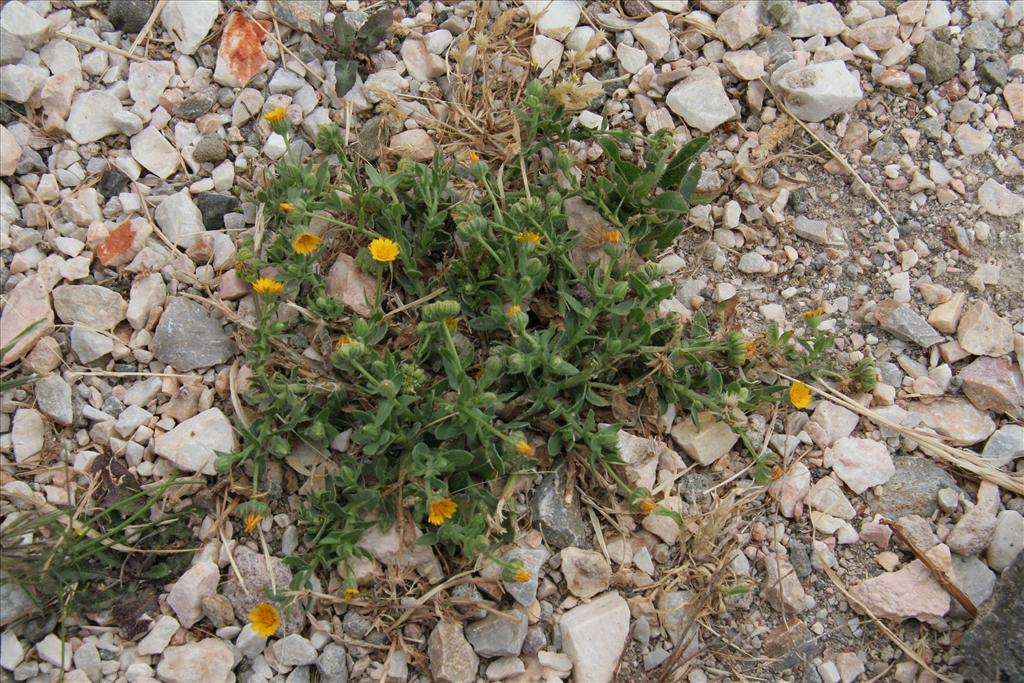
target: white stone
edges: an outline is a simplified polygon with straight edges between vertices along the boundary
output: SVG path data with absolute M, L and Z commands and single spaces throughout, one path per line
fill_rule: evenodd
M 580 4 L 575 0 L 524 0 L 523 4 L 526 8 L 540 33 L 550 38 L 561 41 L 575 28 L 579 22 L 581 14 Z
M 791 37 L 804 38 L 820 35 L 830 37 L 838 35 L 847 28 L 838 10 L 831 3 L 825 2 L 823 3 L 811 4 L 798 8 L 794 19 L 784 28 L 784 32 Z
M 757 24 L 753 21 L 744 4 L 735 4 L 720 15 L 716 23 L 716 31 L 729 48 L 734 50 L 745 45 L 757 36 L 758 30 Z
M 38 13 L 19 0 L 11 0 L 4 5 L 0 15 L 0 27 L 7 33 L 19 39 L 26 48 L 33 49 L 40 47 L 47 41 L 51 28 L 50 24 Z
M 923 26 L 930 31 L 940 27 L 949 25 L 951 18 L 948 0 L 929 0 L 924 19 Z
M 405 131 L 393 136 L 390 141 L 389 147 L 402 157 L 420 161 L 429 161 L 434 157 L 435 145 L 428 132 L 422 129 L 413 129 Z
M 628 73 L 638 73 L 648 62 L 648 55 L 644 50 L 622 43 L 616 47 L 616 56 L 622 69 Z
M 1024 516 L 1015 510 L 1002 510 L 998 515 L 994 531 L 986 553 L 987 562 L 992 569 L 998 572 L 1003 572 L 1015 559 L 1024 547 Z
M 21 148 L 13 134 L 4 126 L 0 126 L 0 176 L 9 176 L 14 174 L 22 153 Z
M 770 272 L 771 266 L 764 256 L 756 252 L 752 251 L 744 254 L 739 260 L 738 267 L 741 272 L 752 274 L 761 274 Z
M 28 408 L 20 408 L 15 413 L 11 430 L 11 438 L 16 462 L 21 463 L 31 458 L 40 452 L 44 446 L 45 424 L 43 417 L 38 411 Z
M 6 100 L 21 103 L 27 102 L 43 85 L 47 79 L 46 70 L 42 68 L 32 67 L 22 64 L 10 64 L 0 68 L 0 100 Z
M 738 78 L 742 80 L 755 80 L 765 75 L 764 59 L 761 55 L 752 50 L 740 50 L 725 53 L 723 57 L 723 62 L 730 71 Z
M 137 649 L 138 655 L 157 655 L 162 653 L 166 649 L 169 644 L 171 639 L 180 627 L 178 620 L 172 616 L 166 615 L 162 615 L 157 621 L 147 635 L 138 643 Z
M 432 54 L 439 55 L 443 53 L 449 46 L 453 40 L 453 35 L 448 29 L 439 29 L 427 33 L 424 37 L 424 41 L 428 49 Z
M 220 11 L 220 4 L 218 0 L 169 0 L 165 5 L 160 15 L 161 22 L 173 39 L 178 50 L 183 54 L 190 55 L 195 53 L 211 29 Z
M 1024 211 L 1024 197 L 1013 192 L 993 178 L 988 178 L 978 190 L 978 200 L 984 210 L 988 213 L 996 216 L 1005 217 L 1013 216 Z
M 868 439 L 847 437 L 839 440 L 830 448 L 825 450 L 824 461 L 825 467 L 831 467 L 849 488 L 859 495 L 869 488 L 886 483 L 896 471 L 889 451 L 884 443 Z
M 175 613 L 182 627 L 189 629 L 203 617 L 202 607 L 201 603 L 204 598 L 215 594 L 220 577 L 218 566 L 212 562 L 198 562 L 187 570 L 178 580 L 168 594 L 167 603 Z M 182 426 L 187 425 L 190 420 L 185 422 Z
M 36 651 L 40 659 L 45 662 L 66 671 L 70 670 L 72 663 L 72 658 L 73 654 L 71 645 L 63 641 L 56 635 L 51 633 L 36 644 Z
M 165 179 L 175 172 L 179 166 L 179 158 L 177 150 L 169 143 L 159 131 L 152 126 L 149 126 L 131 138 L 130 144 L 132 157 L 142 166 L 155 175 Z
M 637 41 L 639 41 L 653 61 L 660 61 L 671 47 L 671 35 L 667 18 L 664 14 L 659 12 L 649 17 L 634 27 L 632 32 Z
M 128 81 L 129 91 L 133 100 L 148 110 L 154 108 L 158 103 L 161 96 L 167 87 L 175 71 L 174 63 L 170 61 L 147 61 L 143 62 L 132 62 L 129 68 Z
M 564 652 L 572 660 L 574 681 L 578 683 L 610 683 L 613 679 L 616 666 L 625 646 L 629 629 L 630 611 L 627 603 L 615 590 L 599 596 L 590 602 L 576 607 L 563 614 L 559 622 Z
M 690 76 L 673 87 L 666 97 L 666 103 L 673 112 L 683 118 L 687 125 L 694 127 L 703 132 L 709 132 L 726 121 L 736 118 L 736 113 L 727 95 L 717 70 L 706 67 L 701 67 L 694 70 Z
M 12 671 L 20 664 L 24 657 L 25 653 L 24 648 L 13 631 L 9 629 L 4 631 L 0 636 L 0 668 L 5 670 Z
M 283 666 L 297 666 L 310 665 L 316 663 L 317 652 L 308 639 L 296 633 L 294 633 L 275 642 L 271 647 L 277 661 Z
M 201 212 L 194 203 L 187 189 L 183 189 L 179 192 L 166 197 L 156 209 L 154 213 L 154 219 L 168 240 L 180 247 L 185 248 L 191 247 L 199 235 L 205 232 Z
M 838 483 L 830 476 L 820 478 L 809 491 L 805 500 L 809 507 L 840 519 L 850 520 L 854 518 L 856 511 L 843 493 Z
M 779 511 L 785 516 L 791 518 L 798 517 L 803 508 L 802 504 L 811 487 L 811 477 L 809 469 L 802 462 L 796 462 L 778 479 L 773 481 L 768 488 L 768 493 L 779 503 Z
M 138 330 L 143 328 L 148 320 L 151 311 L 158 306 L 162 305 L 166 297 L 166 287 L 160 273 L 149 273 L 151 274 L 135 279 L 132 284 L 126 318 L 134 329 Z
M 113 116 L 123 110 L 119 99 L 108 92 L 100 90 L 92 90 L 80 94 L 74 99 L 66 126 L 68 132 L 77 143 L 82 144 L 94 142 L 119 131 Z
M 963 123 L 955 129 L 953 136 L 962 154 L 969 156 L 984 153 L 991 145 L 993 140 L 993 136 L 985 130 L 979 130 L 966 123 Z
M 446 67 L 444 60 L 438 56 L 430 52 L 424 41 L 418 38 L 408 37 L 403 42 L 400 53 L 407 70 L 410 76 L 420 82 L 426 82 L 445 73 Z
M 234 664 L 234 655 L 228 644 L 217 638 L 208 638 L 201 641 L 180 646 L 170 647 L 164 651 L 157 668 L 157 677 L 163 683 L 227 683 L 234 678 L 232 671 Z
M 844 62 L 836 60 L 811 65 L 788 72 L 778 80 L 778 85 L 783 94 L 784 100 L 795 116 L 803 121 L 816 122 L 821 121 L 836 113 L 852 111 L 863 95 L 858 74 L 849 72 Z
M 538 77 L 545 78 L 551 75 L 558 69 L 564 49 L 563 43 L 543 35 L 535 35 L 531 49 L 531 59 L 541 70 Z
M 264 145 L 263 152 L 266 156 L 272 160 L 277 160 L 284 156 L 288 149 L 288 147 L 284 137 L 275 132 L 269 135 Z
M 213 464 L 216 457 L 215 451 L 230 452 L 234 450 L 236 445 L 235 435 L 230 421 L 218 408 L 210 408 L 183 422 L 169 432 L 156 436 L 154 450 L 156 454 L 168 459 L 180 469 L 187 472 L 200 472 L 207 475 L 216 474 Z

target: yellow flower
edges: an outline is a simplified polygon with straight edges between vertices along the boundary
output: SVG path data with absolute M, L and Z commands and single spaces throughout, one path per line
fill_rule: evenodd
M 277 107 L 263 114 L 264 119 L 271 123 L 278 123 L 284 120 L 287 113 L 287 109 L 283 107 Z
M 379 262 L 391 262 L 395 260 L 399 253 L 399 246 L 395 241 L 384 238 L 377 238 L 372 241 L 368 248 L 373 259 Z
M 259 603 L 248 613 L 248 617 L 255 632 L 262 637 L 270 637 L 280 628 L 281 624 L 280 616 L 277 611 L 271 604 L 265 603 Z
M 289 202 L 283 201 L 279 203 L 279 208 L 282 212 L 288 213 L 294 210 L 294 204 Z
M 336 349 L 340 349 L 345 346 L 346 346 L 352 342 L 351 336 L 341 336 L 338 340 L 336 345 Z
M 789 395 L 790 401 L 792 405 L 799 409 L 806 408 L 811 402 L 812 398 L 812 394 L 809 387 L 801 381 L 796 381 L 790 386 Z
M 516 442 L 515 447 L 517 453 L 525 457 L 531 457 L 534 453 L 534 449 L 524 440 L 521 439 Z
M 262 277 L 255 280 L 252 284 L 253 290 L 261 294 L 279 294 L 283 289 L 283 284 L 280 282 L 271 278 Z
M 539 233 L 532 231 L 521 231 L 515 235 L 515 239 L 517 242 L 535 245 L 539 245 L 543 238 Z
M 818 317 L 823 315 L 827 312 L 823 308 L 819 308 L 811 311 L 807 311 L 802 314 L 805 319 L 808 319 L 814 317 Z
M 744 344 L 745 352 L 744 356 L 744 360 L 749 360 L 755 354 L 756 348 L 756 344 L 753 340 Z
M 310 254 L 317 249 L 320 242 L 320 237 L 308 232 L 303 232 L 294 239 L 293 244 L 294 251 L 298 254 L 303 255 Z
M 617 244 L 621 242 L 622 238 L 621 233 L 617 230 L 611 230 L 606 233 L 606 240 L 608 243 Z
M 456 318 L 447 318 L 445 321 L 445 325 L 452 331 L 456 331 L 458 326 L 458 322 Z
M 262 519 L 261 515 L 254 513 L 252 513 L 246 516 L 245 521 L 244 531 L 247 533 L 251 533 L 255 529 Z
M 521 312 L 521 306 L 514 304 L 507 308 L 506 313 L 509 318 Z
M 477 152 L 471 150 L 468 153 L 468 158 L 471 163 L 475 163 L 479 161 L 480 158 Z
M 525 583 L 530 581 L 530 576 L 529 572 L 522 568 L 520 568 L 512 575 L 511 580 L 517 583 Z
M 655 502 L 649 497 L 641 499 L 638 503 L 638 506 L 643 513 L 649 513 L 654 510 L 657 506 Z
M 359 590 L 354 587 L 350 587 L 345 589 L 343 596 L 343 602 L 349 602 L 359 594 Z
M 446 498 L 434 501 L 430 505 L 430 510 L 428 518 L 428 522 L 433 525 L 439 526 L 454 515 L 457 509 L 457 504 L 450 498 Z

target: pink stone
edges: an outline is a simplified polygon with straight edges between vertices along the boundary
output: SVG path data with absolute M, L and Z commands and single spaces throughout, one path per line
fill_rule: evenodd
M 871 487 L 886 483 L 896 471 L 887 447 L 884 443 L 868 439 L 845 437 L 837 441 L 832 448 L 825 450 L 824 464 L 831 467 L 852 491 L 859 494 Z
M 861 528 L 860 535 L 862 540 L 872 543 L 881 549 L 885 549 L 891 540 L 892 532 L 891 528 L 885 525 L 870 521 L 864 523 Z
M 235 300 L 243 297 L 252 291 L 250 285 L 239 277 L 233 268 L 224 273 L 220 279 L 218 294 L 222 300 Z
M 950 607 L 950 595 L 934 578 L 926 565 L 919 560 L 915 560 L 898 571 L 884 574 L 864 581 L 852 587 L 850 592 L 857 601 L 852 604 L 855 610 L 864 613 L 858 602 L 862 604 L 876 616 L 900 622 L 911 618 L 937 626 Z M 927 552 L 928 557 L 947 573 L 951 573 L 951 558 L 949 548 L 940 543 Z
M 979 410 L 992 410 L 1018 417 L 1024 416 L 1024 382 L 1008 356 L 998 357 L 980 357 L 961 371 L 959 376 L 963 383 L 962 391 Z
M 261 43 L 267 32 L 262 23 L 250 19 L 240 12 L 234 12 L 229 17 L 224 29 L 218 54 L 214 78 L 217 82 L 230 87 L 243 87 L 258 73 L 264 69 L 268 63 Z
M 39 275 L 33 274 L 21 281 L 8 296 L 6 304 L 0 317 L 0 348 L 5 347 L 34 322 L 41 320 L 41 324 L 24 336 L 7 351 L 0 360 L 0 365 L 7 365 L 17 360 L 30 350 L 39 338 L 49 334 L 54 330 L 54 315 L 50 302 L 49 288 L 44 280 Z
M 376 282 L 374 278 L 357 267 L 353 258 L 347 254 L 341 253 L 329 271 L 326 284 L 328 294 L 360 316 L 370 316 L 370 306 L 374 304 L 376 299 Z
M 803 507 L 803 501 L 811 488 L 811 474 L 807 467 L 801 462 L 797 462 L 780 478 L 772 482 L 768 489 L 768 493 L 778 502 L 780 511 L 785 516 L 791 518 L 800 517 Z

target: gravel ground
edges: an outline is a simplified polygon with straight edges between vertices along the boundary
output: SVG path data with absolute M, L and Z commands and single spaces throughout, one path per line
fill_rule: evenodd
M 936 681 L 1024 680 L 1024 426 L 1024 0 L 795 2 L 704 0 L 423 2 L 166 0 L 7 0 L 0 10 L 0 242 L 3 266 L 0 347 L 37 319 L 45 320 L 2 357 L 4 377 L 35 372 L 40 380 L 0 395 L 0 529 L 8 529 L 29 511 L 94 503 L 89 482 L 102 475 L 151 483 L 181 472 L 208 479 L 165 502 L 163 513 L 195 505 L 192 563 L 107 608 L 70 616 L 39 615 L 16 584 L 0 586 L 0 681 L 186 683 L 345 681 L 655 681 Z M 269 479 L 282 492 L 261 528 L 267 550 L 223 513 L 226 490 L 213 475 L 211 453 L 236 447 L 229 388 L 241 321 L 253 319 L 252 293 L 233 271 L 237 246 L 256 226 L 255 191 L 285 147 L 259 115 L 281 105 L 306 143 L 329 122 L 344 126 L 364 154 L 387 167 L 403 156 L 429 160 L 437 147 L 456 161 L 470 147 L 494 161 L 496 129 L 474 140 L 464 117 L 502 107 L 480 100 L 479 81 L 521 83 L 534 76 L 595 95 L 573 114 L 580 126 L 672 131 L 679 145 L 703 133 L 711 137 L 691 226 L 660 261 L 677 294 L 665 307 L 685 315 L 733 300 L 745 334 L 754 339 L 772 323 L 799 329 L 807 311 L 821 309 L 842 366 L 871 356 L 881 378 L 874 392 L 753 418 L 781 465 L 768 491 L 756 489 L 730 434 L 663 415 L 658 431 L 629 427 L 620 440 L 629 476 L 649 477 L 659 503 L 682 513 L 687 525 L 575 501 L 565 510 L 563 471 L 540 474 L 521 498 L 523 534 L 512 549 L 537 578 L 505 590 L 485 565 L 480 586 L 455 582 L 401 627 L 392 621 L 457 564 L 404 547 L 395 530 L 369 532 L 363 542 L 375 557 L 359 569 L 364 603 L 317 602 L 285 613 L 283 628 L 267 640 L 246 624 L 254 592 L 292 579 L 281 558 L 299 551 L 301 459 L 273 463 Z M 356 27 L 381 6 L 394 9 L 392 32 L 362 63 L 355 87 L 343 99 L 334 95 L 334 58 L 318 37 L 339 12 Z M 577 162 L 601 164 L 600 147 L 571 143 Z M 320 592 L 341 595 L 339 575 L 318 578 Z M 444 595 L 488 605 L 450 607 Z M 938 436 L 957 451 L 930 446 Z M 971 605 L 950 597 L 957 586 Z

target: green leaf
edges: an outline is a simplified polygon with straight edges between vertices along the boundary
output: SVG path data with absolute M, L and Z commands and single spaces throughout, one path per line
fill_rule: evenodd
M 679 193 L 693 204 L 692 198 L 701 176 L 702 170 L 700 164 L 695 164 L 690 166 L 682 180 L 679 187 Z
M 668 189 L 677 189 L 689 171 L 691 161 L 704 151 L 709 143 L 709 137 L 700 137 L 692 140 L 682 147 L 670 161 L 666 170 L 661 179 L 661 187 Z
M 393 12 L 389 9 L 383 9 L 370 16 L 358 31 L 355 42 L 355 46 L 358 51 L 364 53 L 369 52 L 383 39 L 393 23 Z
M 444 452 L 444 457 L 452 467 L 457 469 L 467 467 L 472 464 L 474 460 L 474 456 L 466 450 L 449 450 Z
M 679 191 L 669 191 L 663 192 L 654 198 L 649 207 L 659 210 L 679 213 L 686 213 L 689 209 L 689 205 L 687 201 Z
M 339 11 L 334 20 L 334 27 L 337 45 L 341 53 L 346 56 L 351 55 L 354 39 L 355 41 L 356 31 L 344 17 L 344 13 Z
M 353 60 L 339 60 L 335 65 L 335 75 L 336 79 L 335 92 L 340 97 L 345 96 L 350 89 L 354 86 L 356 80 L 358 63 Z

